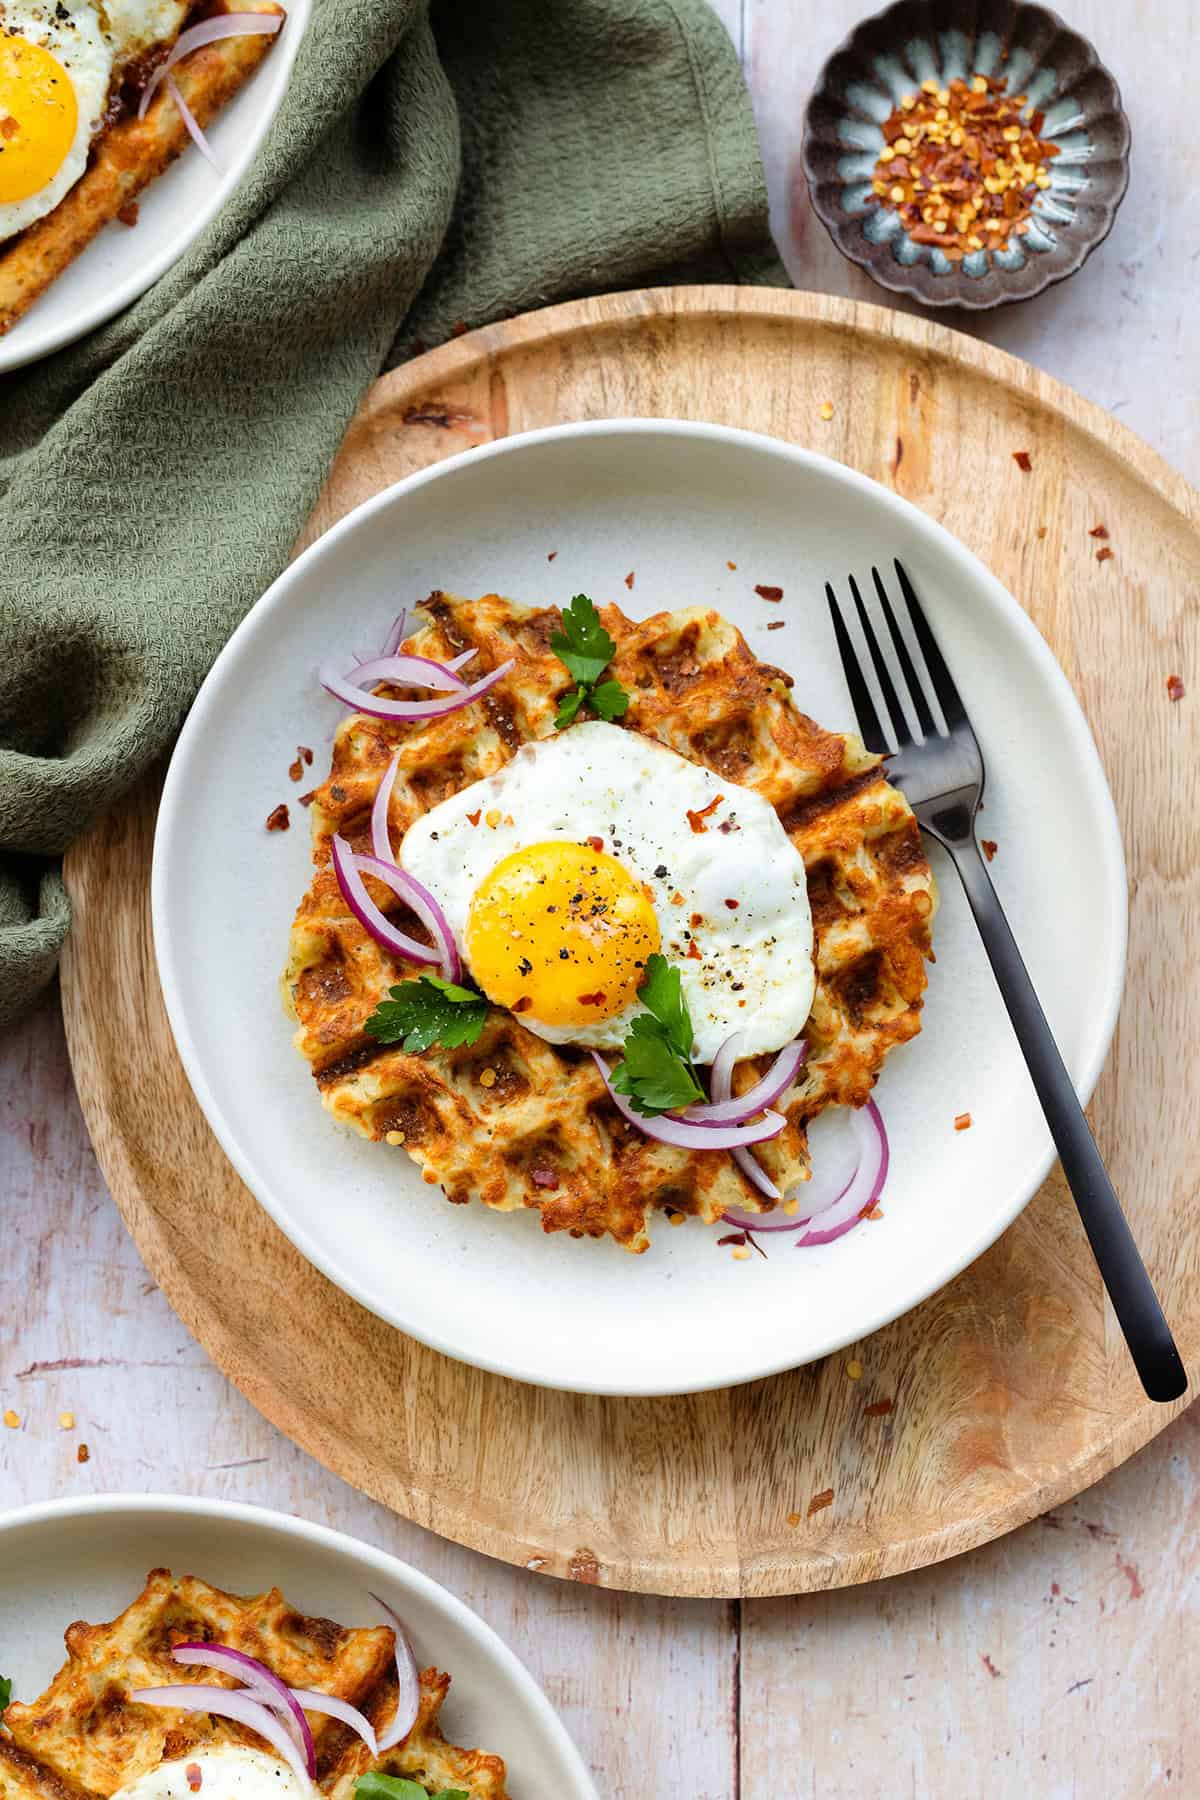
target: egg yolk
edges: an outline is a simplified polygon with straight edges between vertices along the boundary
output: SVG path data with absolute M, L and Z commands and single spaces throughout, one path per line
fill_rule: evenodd
M 0 36 L 0 203 L 21 202 L 39 192 L 53 179 L 72 148 L 78 120 L 78 109 L 74 86 L 65 69 L 47 49 L 21 38 Z
M 497 864 L 474 893 L 466 929 L 466 956 L 476 980 L 490 999 L 520 1015 L 550 1026 L 582 1026 L 613 1017 L 632 1003 L 644 978 L 645 960 L 660 948 L 660 929 L 650 894 L 642 882 L 612 856 L 587 844 L 555 840 L 517 850 Z

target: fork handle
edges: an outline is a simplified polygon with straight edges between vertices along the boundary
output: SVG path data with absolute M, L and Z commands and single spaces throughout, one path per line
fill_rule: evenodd
M 946 846 L 956 866 L 1098 1266 L 1145 1391 L 1152 1401 L 1171 1402 L 1187 1391 L 1187 1376 L 1173 1337 L 980 852 L 974 839 Z

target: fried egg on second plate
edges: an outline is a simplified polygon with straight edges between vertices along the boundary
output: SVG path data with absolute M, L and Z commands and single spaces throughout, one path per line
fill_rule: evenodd
M 109 98 L 114 56 L 95 6 L 58 4 L 53 0 L 0 0 L 0 244 L 53 210 L 84 172 L 92 139 L 101 124 Z
M 708 1064 L 731 1031 L 745 1033 L 744 1055 L 778 1049 L 798 1035 L 808 1017 L 814 992 L 813 935 L 804 864 L 768 802 L 632 730 L 596 721 L 522 747 L 504 768 L 431 809 L 407 830 L 398 859 L 439 901 L 475 982 L 494 1003 L 515 1012 L 526 1027 L 550 1042 L 619 1049 L 638 1005 L 647 956 L 659 951 L 678 969 L 695 1034 L 695 1060 Z

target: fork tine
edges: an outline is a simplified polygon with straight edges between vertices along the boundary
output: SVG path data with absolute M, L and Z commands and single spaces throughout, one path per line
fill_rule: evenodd
M 927 737 L 937 734 L 937 728 L 920 679 L 897 621 L 878 569 L 873 566 L 872 573 L 876 589 L 893 641 L 906 685 L 923 735 Z
M 902 749 L 911 743 L 911 732 L 892 679 L 882 654 L 874 628 L 861 597 L 855 578 L 850 575 L 849 582 L 862 628 L 892 722 L 898 748 Z
M 875 754 L 883 755 L 889 752 L 890 746 L 880 724 L 868 686 L 863 676 L 856 652 L 843 620 L 832 585 L 826 582 L 825 591 L 835 633 L 838 649 L 860 732 L 867 749 Z
M 952 730 L 956 725 L 967 721 L 967 713 L 941 651 L 921 607 L 907 573 L 898 558 L 894 564 L 908 608 L 915 632 L 948 727 Z

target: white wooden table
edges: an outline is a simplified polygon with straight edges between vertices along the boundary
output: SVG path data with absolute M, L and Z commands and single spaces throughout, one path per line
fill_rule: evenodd
M 613 1800 L 777 1800 L 989 1795 L 989 1800 L 1116 1800 L 1151 1794 L 1200 1795 L 1200 1602 L 1200 1412 L 1188 1413 L 1142 1454 L 1074 1504 L 967 1558 L 871 1588 L 747 1605 L 634 1598 L 520 1573 L 435 1538 L 365 1500 L 278 1436 L 213 1369 L 149 1280 L 103 1186 L 75 1099 L 53 998 L 0 1047 L 0 1407 L 19 1414 L 19 1428 L 0 1430 L 0 1508 L 36 1498 L 123 1489 L 190 1492 L 262 1502 L 329 1523 L 399 1552 L 454 1589 L 498 1628 L 541 1679 Z M 984 320 L 982 335 L 1050 370 L 1116 413 L 1200 483 L 1200 346 L 1194 294 L 1200 271 L 1194 179 L 1196 0 L 1063 0 L 1075 23 L 1094 37 L 1122 84 L 1134 127 L 1133 183 L 1111 240 L 1079 276 L 1035 301 Z M 834 250 L 809 211 L 798 155 L 803 106 L 820 63 L 862 10 L 861 0 L 722 0 L 719 9 L 742 52 L 759 116 L 777 233 L 797 285 L 890 302 Z M 1200 669 L 1185 673 L 1200 705 Z

